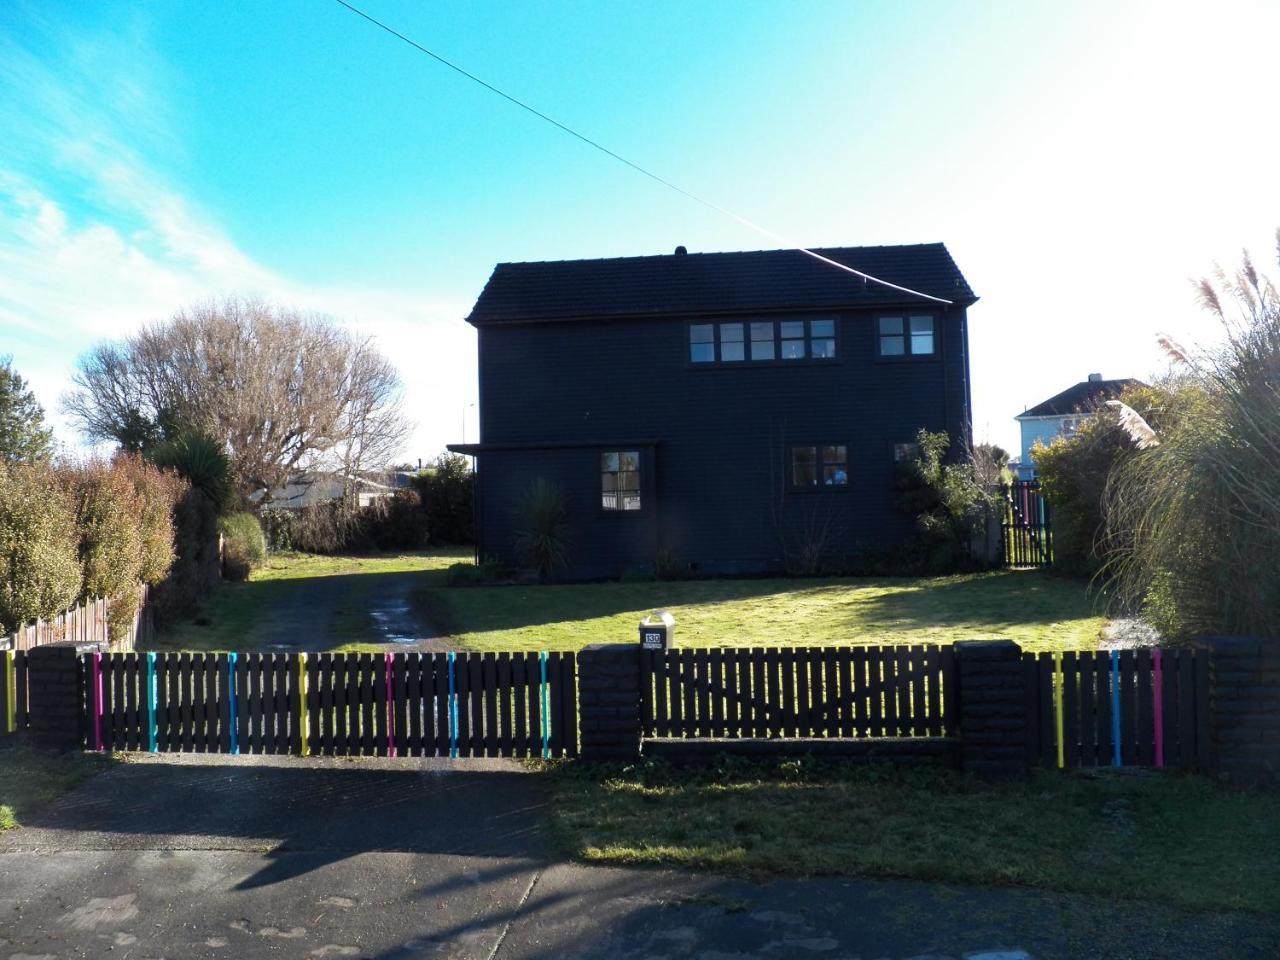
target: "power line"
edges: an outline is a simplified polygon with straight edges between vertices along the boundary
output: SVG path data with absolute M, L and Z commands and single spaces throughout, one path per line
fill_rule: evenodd
M 580 141 L 648 178 L 701 205 L 732 219 L 758 233 L 781 243 L 818 261 L 884 287 L 950 306 L 952 301 L 890 282 L 863 272 L 804 247 L 736 213 L 692 193 L 635 163 L 512 95 L 498 88 L 353 5 L 345 0 L 335 0 L 339 5 L 448 68 Z

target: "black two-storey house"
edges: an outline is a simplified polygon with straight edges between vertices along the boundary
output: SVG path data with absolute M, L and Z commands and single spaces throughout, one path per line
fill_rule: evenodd
M 647 571 L 725 574 L 807 569 L 891 547 L 910 533 L 912 521 L 895 506 L 894 468 L 921 427 L 949 433 L 958 452 L 972 436 L 966 309 L 977 299 L 942 243 L 919 245 L 822 249 L 816 253 L 914 293 L 861 278 L 796 250 L 695 254 L 497 265 L 467 320 L 478 330 L 480 443 L 450 446 L 476 458 L 477 555 L 520 565 L 513 546 L 523 501 L 538 477 L 555 486 L 568 504 L 568 560 L 556 574 L 571 580 Z

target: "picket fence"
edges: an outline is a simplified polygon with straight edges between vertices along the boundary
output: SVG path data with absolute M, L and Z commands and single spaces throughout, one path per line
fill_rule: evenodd
M 1204 771 L 1211 765 L 1209 656 L 1205 650 L 1152 648 L 1137 650 L 1024 654 L 1028 764 L 1065 768 L 1140 766 Z
M 577 755 L 576 658 L 574 653 L 407 653 L 235 654 L 149 652 L 87 655 L 87 748 L 94 749 L 240 753 L 476 757 L 565 757 Z
M 108 618 L 111 601 L 105 597 L 89 600 L 48 620 L 40 619 L 20 627 L 8 636 L 11 648 L 18 651 L 25 651 L 41 645 L 57 642 L 112 643 L 113 650 L 132 651 L 139 645 L 146 645 L 152 638 L 154 631 L 153 609 L 150 603 L 150 588 L 144 584 L 139 587 L 139 604 L 126 635 L 113 642 L 110 637 Z
M 781 739 L 907 737 L 937 737 L 955 734 L 954 655 L 951 647 L 906 645 L 889 647 L 850 646 L 811 648 L 702 648 L 644 652 L 641 665 L 642 733 L 646 738 Z

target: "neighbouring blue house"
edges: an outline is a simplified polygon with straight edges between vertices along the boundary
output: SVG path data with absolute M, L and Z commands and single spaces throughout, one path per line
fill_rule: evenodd
M 754 573 L 794 568 L 796 558 L 842 558 L 894 546 L 913 533 L 912 519 L 898 510 L 894 490 L 895 461 L 907 453 L 919 428 L 948 432 L 958 456 L 972 438 L 966 309 L 977 299 L 942 243 L 920 245 L 823 249 L 819 254 L 928 297 L 870 282 L 794 250 L 669 255 L 573 261 L 498 264 L 468 318 L 478 333 L 480 442 L 448 447 L 476 458 L 476 554 L 518 564 L 513 542 L 523 520 L 521 503 L 539 477 L 562 491 L 567 503 L 568 559 L 556 575 L 568 579 L 590 579 L 658 569 L 706 574 Z
M 1107 400 L 1116 398 L 1129 386 L 1144 386 L 1143 382 L 1132 378 L 1104 380 L 1100 373 L 1090 373 L 1087 379 L 1028 409 L 1016 417 L 1021 430 L 1021 452 L 1018 461 L 1010 464 L 1020 479 L 1029 480 L 1036 476 L 1030 453 L 1036 443 L 1050 444 L 1057 436 L 1071 436 L 1083 420 L 1094 415 L 1099 407 Z

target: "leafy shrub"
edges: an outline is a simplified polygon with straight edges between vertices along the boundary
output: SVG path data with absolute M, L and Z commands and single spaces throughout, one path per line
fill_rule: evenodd
M 486 558 L 480 564 L 466 563 L 455 563 L 446 569 L 446 582 L 449 586 L 462 587 L 489 585 L 511 577 L 511 572 L 494 558 Z
M 266 557 L 267 549 L 266 539 L 257 518 L 252 514 L 241 512 L 222 517 L 217 524 L 224 539 L 223 554 L 223 568 L 228 579 L 245 580 L 256 566 L 260 566 Z
M 986 566 L 985 558 L 974 555 L 972 544 L 985 538 L 987 523 L 998 507 L 998 496 L 975 480 L 972 464 L 966 462 L 946 463 L 951 438 L 944 432 L 933 433 L 923 429 L 916 434 L 914 454 L 900 463 L 896 482 L 900 503 L 904 510 L 914 516 L 919 535 L 916 541 L 900 552 L 901 562 L 922 572 L 946 573 Z
M 49 465 L 5 465 L 0 462 L 0 622 L 7 632 L 38 618 L 48 619 L 72 605 L 81 592 L 81 569 L 78 554 L 75 506 L 65 486 Z
M 1044 494 L 1053 511 L 1053 529 L 1054 567 L 1063 572 L 1088 576 L 1096 575 L 1104 563 L 1105 503 L 1108 480 L 1116 466 L 1137 452 L 1112 411 L 1102 406 L 1083 421 L 1074 436 L 1060 436 L 1047 446 L 1038 442 L 1030 453 Z M 1129 387 L 1119 398 L 1153 423 L 1161 423 L 1164 398 L 1162 391 L 1149 387 Z
M 365 535 L 357 508 L 343 500 L 337 499 L 312 504 L 294 513 L 290 525 L 292 548 L 300 551 L 324 554 L 332 554 L 347 551 L 363 551 L 371 548 L 372 544 Z
M 159 469 L 136 455 L 119 454 L 113 462 L 113 469 L 120 471 L 132 481 L 137 499 L 138 517 L 142 549 L 140 580 L 153 586 L 163 581 L 169 574 L 176 557 L 174 511 L 178 502 L 190 488 L 188 483 L 174 471 Z
M 416 490 L 405 489 L 371 503 L 360 511 L 360 520 L 364 535 L 378 550 L 410 550 L 425 547 L 428 541 L 428 518 L 423 509 L 422 499 Z
M 122 455 L 109 463 L 99 460 L 62 466 L 57 470 L 75 505 L 82 579 L 80 601 L 104 596 L 110 600 L 108 616 L 110 636 L 121 638 L 131 625 L 138 606 L 140 583 L 158 583 L 166 576 L 173 561 L 173 540 L 172 507 L 182 483 L 172 474 L 166 474 L 133 455 Z
M 514 537 L 515 552 L 521 561 L 537 571 L 540 580 L 545 581 L 555 569 L 567 562 L 569 543 L 568 507 L 566 497 L 558 487 L 543 478 L 538 478 L 519 503 L 517 510 L 518 517 Z
M 293 512 L 282 509 L 263 509 L 259 515 L 259 520 L 263 529 L 269 552 L 279 552 L 294 550 L 293 530 L 294 516 Z
M 475 476 L 465 456 L 446 453 L 440 456 L 433 467 L 416 477 L 414 483 L 420 495 L 432 543 L 444 544 L 468 544 L 474 542 L 473 513 Z

